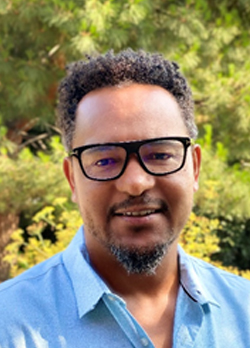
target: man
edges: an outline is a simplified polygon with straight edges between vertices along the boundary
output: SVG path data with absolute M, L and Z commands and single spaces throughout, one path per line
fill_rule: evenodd
M 89 348 L 114 347 L 150 347 L 241 348 L 250 346 L 250 289 L 249 282 L 187 255 L 178 245 L 178 237 L 187 220 L 193 206 L 193 193 L 197 190 L 201 156 L 200 147 L 193 142 L 198 133 L 194 122 L 192 94 L 185 79 L 180 73 L 177 65 L 166 60 L 161 55 L 127 50 L 115 55 L 111 51 L 105 55 L 72 64 L 59 89 L 59 121 L 65 145 L 69 155 L 64 161 L 64 171 L 72 192 L 72 200 L 78 204 L 84 223 L 66 250 L 18 277 L 3 284 L 0 291 L 1 318 L 0 323 L 0 348 L 85 347 Z

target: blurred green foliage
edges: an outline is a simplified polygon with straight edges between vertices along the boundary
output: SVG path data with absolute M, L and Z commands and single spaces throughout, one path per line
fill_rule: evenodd
M 200 188 L 196 196 L 194 212 L 183 235 L 187 239 L 182 241 L 188 251 L 211 261 L 242 269 L 250 269 L 250 147 L 250 2 L 243 0 L 179 0 L 174 2 L 167 0 L 69 0 L 0 0 L 0 220 L 10 212 L 20 217 L 19 230 L 13 234 L 14 243 L 10 245 L 8 260 L 13 264 L 12 275 L 42 260 L 66 245 L 80 223 L 75 209 L 70 202 L 70 193 L 62 173 L 61 164 L 64 154 L 55 125 L 56 92 L 58 82 L 64 75 L 66 62 L 84 58 L 85 54 L 96 54 L 112 48 L 116 51 L 129 47 L 161 52 L 167 58 L 179 63 L 193 90 L 195 102 L 196 118 L 200 133 L 199 142 L 203 149 L 203 158 Z M 13 261 L 14 256 L 24 258 L 23 267 L 16 266 L 22 261 Z M 61 204 L 56 198 L 64 200 Z
M 116 51 L 129 46 L 135 49 L 142 48 L 151 51 L 160 51 L 168 58 L 180 63 L 181 68 L 192 85 L 196 104 L 197 121 L 202 133 L 203 125 L 210 122 L 213 129 L 213 140 L 222 142 L 229 152 L 231 163 L 242 161 L 249 164 L 250 104 L 250 37 L 249 33 L 250 11 L 250 2 L 243 0 L 224 0 L 219 2 L 214 0 L 181 0 L 174 2 L 167 0 L 72 0 L 67 2 L 60 0 L 2 0 L 0 10 L 0 74 L 1 78 L 0 91 L 0 107 L 3 124 L 10 129 L 20 129 L 22 122 L 32 119 L 39 131 L 48 129 L 48 123 L 54 123 L 54 111 L 57 83 L 64 74 L 65 63 L 83 58 L 85 54 L 95 54 L 112 48 Z
M 29 238 L 24 238 L 25 231 L 21 229 L 17 229 L 12 235 L 12 242 L 6 248 L 7 254 L 4 259 L 11 265 L 10 276 L 13 277 L 19 274 L 40 262 L 41 262 L 52 256 L 56 253 L 65 249 L 75 234 L 82 222 L 79 212 L 75 209 L 69 209 L 67 202 L 67 198 L 63 197 L 57 197 L 52 203 L 53 205 L 46 206 L 35 214 L 30 225 L 26 229 Z M 43 231 L 49 227 L 54 232 L 56 239 L 54 243 L 49 239 L 44 238 Z
M 195 211 L 198 215 L 207 217 L 210 219 L 218 219 L 220 223 L 220 227 L 217 231 L 220 249 L 217 253 L 213 255 L 213 259 L 220 260 L 225 265 L 230 265 L 244 269 L 250 269 L 250 171 L 246 168 L 238 163 L 230 166 L 228 164 L 228 151 L 221 142 L 213 144 L 212 139 L 212 129 L 210 125 L 207 125 L 204 137 L 198 140 L 202 147 L 202 165 L 200 181 L 200 188 L 195 197 Z
M 62 171 L 62 160 L 65 154 L 63 147 L 61 144 L 59 135 L 51 138 L 50 144 L 51 150 L 46 153 L 40 151 L 34 156 L 28 147 L 23 148 L 20 152 L 17 152 L 17 147 L 13 142 L 8 141 L 4 136 L 0 142 L 0 190 L 1 194 L 0 207 L 0 213 L 11 212 L 19 214 L 23 211 L 31 217 L 35 212 L 53 201 L 55 197 L 62 195 L 69 196 L 69 190 Z

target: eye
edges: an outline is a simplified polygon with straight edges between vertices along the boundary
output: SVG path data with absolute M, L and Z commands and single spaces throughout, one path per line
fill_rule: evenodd
M 148 160 L 167 160 L 174 156 L 173 155 L 169 153 L 159 152 L 160 153 L 156 152 L 158 153 L 151 153 L 147 155 L 145 159 Z
M 172 157 L 173 156 L 169 153 L 157 153 L 153 154 L 153 159 L 160 160 L 166 160 Z
M 102 159 L 101 159 L 95 162 L 95 165 L 99 167 L 110 166 L 114 165 L 118 162 L 113 158 L 104 158 Z

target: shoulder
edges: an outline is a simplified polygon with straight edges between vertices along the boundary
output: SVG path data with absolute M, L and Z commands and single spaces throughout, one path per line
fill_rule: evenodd
M 62 259 L 62 253 L 60 253 L 35 266 L 16 277 L 1 284 L 0 287 L 0 303 L 1 313 L 5 313 L 0 318 L 0 347 L 18 347 L 22 346 L 22 342 L 26 342 L 25 347 L 28 341 L 30 347 L 44 346 L 44 340 L 43 335 L 45 334 L 51 337 L 55 334 L 51 332 L 50 327 L 58 328 L 61 324 L 61 319 L 67 318 L 67 314 L 70 310 L 74 311 L 74 295 L 72 292 L 72 285 Z
M 188 255 L 180 246 L 178 250 L 179 254 L 180 271 L 181 279 L 181 283 L 191 296 L 201 303 L 210 302 L 225 306 L 231 305 L 229 306 L 236 308 L 241 308 L 242 312 L 246 310 L 243 304 L 244 301 L 250 301 L 250 281 L 237 275 L 231 273 L 223 270 L 213 265 L 195 257 Z M 197 294 L 203 294 L 202 298 Z M 250 306 L 248 309 L 250 315 Z
M 60 313 L 65 317 L 65 312 L 69 310 L 69 306 L 74 309 L 74 294 L 72 291 L 72 284 L 62 259 L 62 252 L 35 266 L 16 277 L 1 284 L 0 289 L 0 307 L 5 316 L 0 316 L 0 347 L 3 340 L 7 339 L 8 342 L 12 337 L 18 337 L 23 335 L 28 337 L 32 336 L 32 332 L 33 328 L 37 328 L 57 321 Z
M 12 279 L 8 280 L 4 282 L 0 285 L 0 303 L 3 306 L 6 299 L 9 298 L 15 299 L 15 297 L 21 298 L 21 294 L 25 291 L 25 293 L 31 293 L 32 291 L 36 291 L 37 287 L 41 292 L 47 282 L 48 283 L 57 276 L 57 274 L 62 272 L 63 268 L 61 253 L 56 255 L 24 272 L 18 276 Z M 44 285 L 41 287 L 42 283 Z
M 79 229 L 78 233 L 74 237 L 70 244 L 65 250 L 34 266 L 20 275 L 12 279 L 6 281 L 0 284 L 0 304 L 3 296 L 8 296 L 13 293 L 19 291 L 24 288 L 27 290 L 36 288 L 41 286 L 40 290 L 42 290 L 45 286 L 48 287 L 54 284 L 58 285 L 64 280 L 63 277 L 67 277 L 68 272 L 67 272 L 65 264 L 65 260 L 69 260 L 70 263 L 76 257 L 77 249 L 82 242 L 82 229 Z M 57 279 L 62 280 L 57 283 Z
M 242 305 L 243 299 L 250 302 L 250 281 L 242 277 L 219 268 L 202 260 L 196 258 L 191 256 L 188 256 L 194 270 L 196 274 L 202 283 L 205 288 L 219 300 L 225 300 L 225 296 L 228 301 L 233 301 L 230 303 L 241 302 Z
M 231 282 L 235 284 L 236 283 L 242 284 L 245 286 L 250 286 L 250 281 L 240 276 L 227 271 L 220 268 L 200 259 L 193 257 L 194 256 L 189 256 L 190 260 L 197 271 L 205 274 L 208 276 L 210 276 L 219 281 L 225 282 L 226 284 Z

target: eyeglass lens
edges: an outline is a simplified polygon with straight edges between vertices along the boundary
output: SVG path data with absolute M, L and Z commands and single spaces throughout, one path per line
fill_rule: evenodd
M 141 161 L 146 168 L 150 173 L 158 175 L 165 174 L 178 170 L 182 166 L 185 153 L 185 148 L 183 143 L 177 140 L 158 140 L 160 141 L 149 142 L 141 145 L 138 152 Z M 124 147 L 117 145 L 110 146 L 100 145 L 87 149 L 81 153 L 81 163 L 87 175 L 92 178 L 99 179 L 107 179 L 114 178 L 119 175 L 122 171 L 126 162 L 127 156 L 127 152 Z

